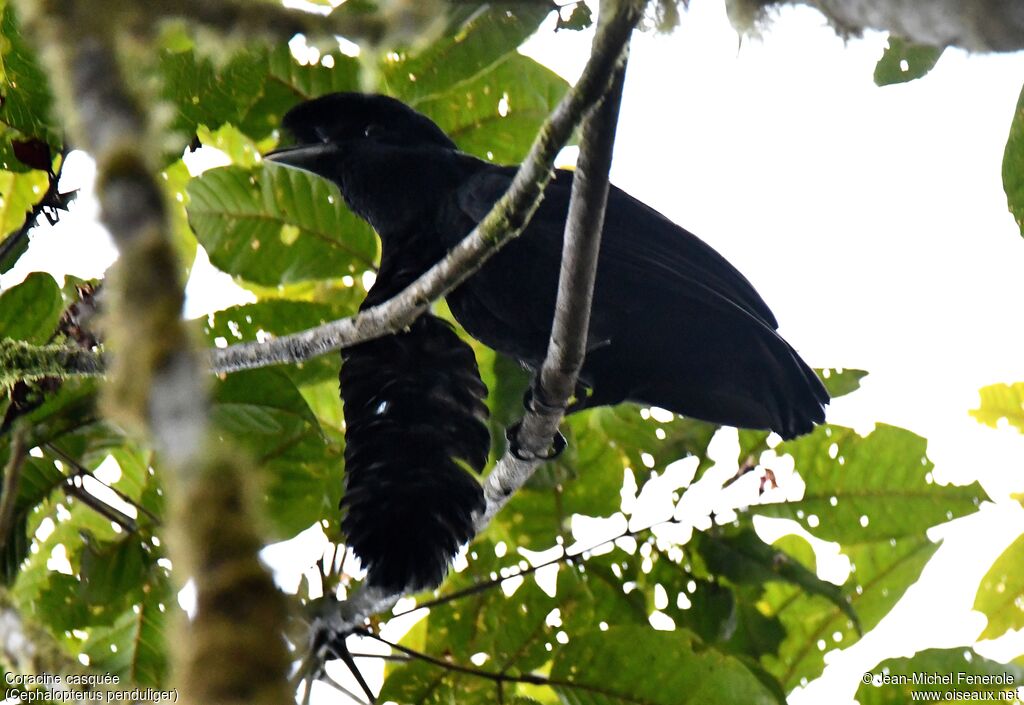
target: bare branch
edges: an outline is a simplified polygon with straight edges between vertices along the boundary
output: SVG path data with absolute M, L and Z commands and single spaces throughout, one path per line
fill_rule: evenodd
M 481 531 L 546 458 L 576 384 L 587 346 L 591 302 L 608 188 L 608 177 L 629 44 L 625 44 L 608 93 L 601 105 L 589 114 L 584 122 L 580 156 L 574 179 L 565 236 L 554 322 L 546 356 L 539 375 L 539 386 L 535 383 L 532 407 L 516 430 L 513 442 L 483 485 L 487 508 L 476 520 L 477 532 Z M 618 11 L 624 14 L 639 12 L 640 8 L 625 2 Z
M 1017 0 L 789 0 L 794 4 L 805 4 L 816 8 L 824 14 L 837 31 L 845 35 L 858 34 L 868 29 L 888 31 L 915 43 L 939 47 L 954 46 L 977 52 L 1008 52 L 1024 49 L 1024 6 Z M 758 0 L 733 0 L 734 6 L 755 5 L 771 7 L 781 3 Z

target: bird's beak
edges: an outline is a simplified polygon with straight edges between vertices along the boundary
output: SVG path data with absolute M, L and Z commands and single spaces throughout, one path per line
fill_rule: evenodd
M 266 160 L 278 164 L 319 174 L 322 173 L 325 162 L 337 155 L 337 146 L 326 143 L 316 143 L 284 148 L 272 151 L 262 157 Z

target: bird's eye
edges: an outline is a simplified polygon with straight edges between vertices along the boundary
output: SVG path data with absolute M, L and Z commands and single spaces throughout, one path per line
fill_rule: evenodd
M 383 134 L 384 130 L 380 125 L 374 124 L 370 124 L 365 128 L 364 132 L 364 136 L 370 138 L 374 137 L 379 136 Z
M 315 130 L 317 136 L 322 142 L 326 143 L 330 141 L 330 135 L 327 130 L 323 127 L 317 126 Z

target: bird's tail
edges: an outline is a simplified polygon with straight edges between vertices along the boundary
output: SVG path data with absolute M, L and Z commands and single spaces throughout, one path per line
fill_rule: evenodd
M 487 426 L 486 387 L 480 379 L 473 351 L 444 320 L 425 313 L 405 331 L 343 350 L 340 384 L 346 422 L 346 491 L 341 505 L 346 511 L 342 524 L 347 541 L 368 572 L 369 583 L 393 592 L 425 589 L 440 584 L 457 549 L 473 536 L 473 515 L 485 507 L 481 486 L 467 468 L 480 472 L 487 461 L 490 440 Z

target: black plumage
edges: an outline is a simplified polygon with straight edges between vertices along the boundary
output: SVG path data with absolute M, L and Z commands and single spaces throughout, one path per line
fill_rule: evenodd
M 775 317 L 747 279 L 713 249 L 654 210 L 613 186 L 609 193 L 591 313 L 587 352 L 580 378 L 589 391 L 570 411 L 631 400 L 720 424 L 775 431 L 787 439 L 807 432 L 823 420 L 828 394 L 813 371 L 778 333 Z M 316 173 L 337 183 L 349 207 L 373 226 L 382 239 L 385 264 L 370 297 L 383 301 L 383 281 L 392 293 L 436 262 L 473 229 L 510 185 L 516 167 L 494 165 L 461 152 L 436 124 L 397 100 L 383 96 L 337 92 L 299 105 L 286 115 L 282 124 L 297 144 L 270 155 L 270 160 Z M 469 382 L 469 358 L 456 362 L 455 345 L 438 344 L 453 355 L 434 355 L 431 341 L 455 336 L 435 319 L 423 317 L 403 344 L 401 335 L 348 350 L 341 377 L 350 432 L 360 436 L 356 450 L 346 453 L 349 475 L 347 532 L 358 554 L 372 565 L 412 565 L 411 553 L 424 549 L 441 574 L 457 543 L 470 537 L 463 519 L 477 504 L 464 480 L 442 461 L 433 475 L 417 445 L 430 426 L 454 456 L 473 445 L 470 423 L 452 424 L 449 409 L 429 396 L 413 422 L 389 425 L 385 433 L 373 419 L 374 391 L 407 374 L 416 384 L 395 383 L 389 388 L 407 390 L 410 404 L 424 392 L 418 387 L 434 364 L 444 374 L 446 394 Z M 552 322 L 573 172 L 558 169 L 527 229 L 447 297 L 453 315 L 472 337 L 537 369 L 544 358 Z M 431 512 L 408 513 L 407 499 L 421 493 L 432 498 Z M 453 527 L 435 544 L 421 534 L 423 524 Z M 398 584 L 401 571 L 371 571 L 371 578 Z M 460 397 L 458 408 L 464 419 L 479 418 L 471 401 Z M 372 457 L 382 452 L 391 470 L 379 479 L 370 476 L 381 468 Z
M 454 554 L 473 536 L 473 516 L 484 509 L 483 490 L 467 468 L 480 472 L 487 461 L 490 444 L 485 399 L 488 392 L 479 375 L 473 351 L 444 320 L 427 313 L 402 332 L 344 349 L 339 380 L 346 422 L 346 490 L 341 504 L 345 512 L 341 525 L 350 546 L 367 569 L 369 583 L 394 592 L 426 589 L 440 583 Z M 415 278 L 416 273 L 386 248 L 378 277 L 362 307 L 366 308 L 388 299 Z
M 823 420 L 828 394 L 815 374 L 776 331 L 778 322 L 748 280 L 711 247 L 649 207 L 613 186 L 609 192 L 582 379 L 592 392 L 576 409 L 631 400 L 721 424 L 776 431 L 786 439 L 807 432 Z M 491 164 L 461 152 L 435 123 L 392 97 L 338 92 L 298 105 L 285 116 L 283 126 L 296 138 L 297 146 L 274 154 L 273 160 L 311 171 L 337 183 L 348 205 L 378 231 L 386 248 L 407 249 L 415 237 L 422 265 L 437 261 L 475 226 L 509 185 L 516 168 Z M 537 368 L 544 356 L 553 316 L 564 228 L 573 174 L 558 169 L 525 233 L 505 247 L 447 299 L 453 313 L 469 334 L 487 345 Z

